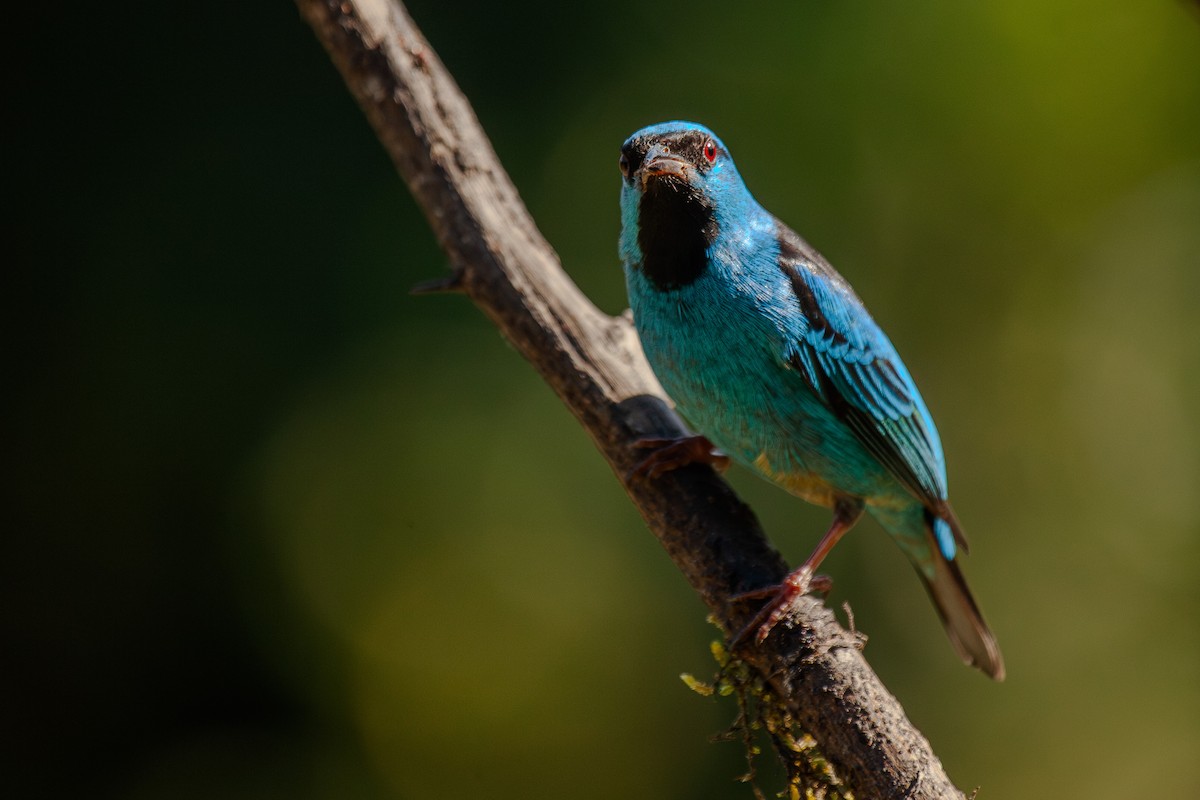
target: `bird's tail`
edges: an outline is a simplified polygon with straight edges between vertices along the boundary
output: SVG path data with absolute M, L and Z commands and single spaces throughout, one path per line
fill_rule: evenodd
M 917 570 L 937 610 L 953 646 L 964 662 L 978 668 L 997 681 L 1004 680 L 1005 668 L 996 639 L 984 620 L 968 588 L 962 573 L 954 559 L 946 557 L 939 541 L 947 538 L 946 528 L 953 530 L 954 538 L 963 540 L 953 513 L 949 511 L 947 520 L 926 513 L 926 528 L 932 559 L 932 569 L 921 568 L 928 565 L 917 565 Z M 954 556 L 954 546 L 948 548 Z

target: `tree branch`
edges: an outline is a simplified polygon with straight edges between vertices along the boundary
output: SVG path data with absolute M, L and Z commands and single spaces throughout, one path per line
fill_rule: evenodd
M 419 286 L 420 291 L 463 291 L 533 365 L 583 425 L 666 551 L 726 631 L 737 631 L 752 618 L 755 607 L 729 602 L 732 595 L 780 581 L 787 567 L 765 538 L 753 514 L 709 467 L 689 466 L 649 482 L 625 478 L 642 454 L 631 444 L 641 437 L 684 434 L 646 362 L 629 320 L 604 315 L 572 284 L 526 210 L 464 96 L 398 0 L 297 0 L 423 211 L 452 264 L 453 275 Z M 741 655 L 765 678 L 859 798 L 961 798 L 926 741 L 866 663 L 855 640 L 819 601 L 806 596 L 764 644 Z

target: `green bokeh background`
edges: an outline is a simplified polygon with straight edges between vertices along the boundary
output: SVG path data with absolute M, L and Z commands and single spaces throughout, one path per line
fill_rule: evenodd
M 10 797 L 221 798 L 746 798 L 739 745 L 707 742 L 733 718 L 733 703 L 691 694 L 676 676 L 712 672 L 704 610 L 646 530 L 590 442 L 535 374 L 462 297 L 409 298 L 408 286 L 444 272 L 445 258 L 322 50 L 290 4 L 132 2 L 17 12 L 7 149 L 10 267 L 4 271 L 6 495 L 0 581 L 4 626 L 3 782 Z M 419 2 L 409 8 L 470 98 L 523 197 L 574 279 L 607 312 L 625 308 L 617 251 L 617 146 L 635 128 L 674 117 L 701 120 L 722 134 L 759 199 L 822 250 L 854 284 L 906 357 L 943 432 L 955 504 L 974 545 L 966 570 L 1008 657 L 1009 681 L 997 686 L 957 663 L 910 568 L 873 522 L 862 525 L 829 560 L 834 606 L 850 600 L 871 661 L 963 787 L 983 786 L 980 797 L 1197 797 L 1200 788 L 1200 184 L 1200 12 L 1183 2 L 693 3 Z M 828 516 L 736 470 L 730 476 L 790 560 L 805 555 Z

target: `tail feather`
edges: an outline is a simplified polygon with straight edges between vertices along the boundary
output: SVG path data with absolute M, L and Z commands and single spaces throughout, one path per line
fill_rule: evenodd
M 997 681 L 1002 681 L 1006 675 L 1002 656 L 995 638 L 985 622 L 967 586 L 961 571 L 955 562 L 944 557 L 936 542 L 932 542 L 933 578 L 929 578 L 922 569 L 918 571 L 937 610 L 952 644 L 963 661 L 978 668 Z M 930 529 L 929 534 L 932 540 L 933 533 Z

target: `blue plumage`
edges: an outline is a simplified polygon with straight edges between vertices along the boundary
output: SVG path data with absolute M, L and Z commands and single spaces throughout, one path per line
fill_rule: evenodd
M 621 148 L 621 253 L 635 323 L 650 365 L 680 410 L 706 438 L 734 459 L 802 498 L 834 509 L 834 523 L 814 553 L 786 582 L 765 612 L 758 639 L 765 637 L 796 593 L 809 590 L 817 563 L 866 510 L 894 537 L 921 575 L 961 657 L 999 680 L 1004 672 L 1000 652 L 967 589 L 954 560 L 964 541 L 947 498 L 946 466 L 936 428 L 913 381 L 894 348 L 847 283 L 812 247 L 753 200 L 724 145 L 710 130 L 694 123 L 670 122 L 639 130 Z M 667 449 L 648 460 L 657 471 L 676 465 Z

